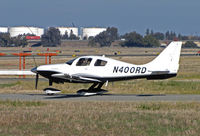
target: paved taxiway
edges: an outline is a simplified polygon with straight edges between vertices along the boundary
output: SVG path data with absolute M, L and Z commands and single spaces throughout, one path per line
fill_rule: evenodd
M 0 100 L 12 100 L 31 101 L 46 101 L 50 100 L 55 101 L 195 101 L 200 102 L 200 95 L 153 95 L 149 94 L 144 95 L 126 94 L 127 95 L 119 94 L 108 94 L 91 96 L 84 97 L 86 96 L 81 96 L 74 94 L 58 94 L 50 96 L 49 96 L 45 94 L 0 94 Z

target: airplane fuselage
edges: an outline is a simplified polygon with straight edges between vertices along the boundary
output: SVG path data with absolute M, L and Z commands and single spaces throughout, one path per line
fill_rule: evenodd
M 59 83 L 67 82 L 78 83 L 85 83 L 102 82 L 106 82 L 126 80 L 143 78 L 152 79 L 162 79 L 175 76 L 177 75 L 174 73 L 162 73 L 158 76 L 154 76 L 156 75 L 152 73 L 152 71 L 148 64 L 142 65 L 136 65 L 104 57 L 100 56 L 84 56 L 74 60 L 74 62 L 70 65 L 66 63 L 64 64 L 43 65 L 38 67 L 37 70 L 39 74 L 45 77 L 54 82 Z M 89 65 L 83 66 L 77 66 L 77 64 L 80 59 L 91 59 L 91 61 Z M 105 66 L 95 66 L 95 62 L 99 61 L 97 60 L 101 60 L 106 62 Z

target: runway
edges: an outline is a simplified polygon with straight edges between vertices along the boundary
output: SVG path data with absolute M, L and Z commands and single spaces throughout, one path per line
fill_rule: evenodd
M 128 94 L 109 94 L 90 96 L 82 96 L 75 94 L 58 94 L 50 96 L 49 96 L 45 94 L 0 94 L 0 100 L 11 100 L 30 101 L 122 101 L 127 102 L 131 101 L 135 102 L 140 101 L 138 102 L 147 101 L 174 101 L 172 102 L 179 101 L 191 101 L 200 102 L 200 95 L 164 95 L 156 94 L 158 95 L 148 94 L 144 95 Z

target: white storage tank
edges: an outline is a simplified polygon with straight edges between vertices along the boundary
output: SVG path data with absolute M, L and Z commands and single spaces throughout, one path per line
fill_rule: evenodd
M 57 27 L 55 28 L 59 29 L 61 35 L 64 35 L 66 32 L 67 30 L 68 36 L 70 36 L 71 31 L 74 32 L 72 33 L 78 37 L 78 28 L 76 27 Z
M 100 33 L 107 30 L 105 29 L 107 28 L 99 28 L 95 27 L 93 28 L 83 28 L 82 31 L 82 38 L 85 38 L 86 36 L 87 39 L 92 36 L 93 37 L 94 37 Z
M 44 33 L 44 29 L 42 28 L 38 28 L 38 35 L 36 36 L 42 36 Z
M 0 27 L 0 33 L 8 33 L 8 27 Z
M 37 36 L 40 36 L 44 34 L 44 29 L 43 28 L 33 27 L 20 26 L 18 27 L 11 27 L 9 28 L 9 32 L 11 37 L 15 37 L 19 35 L 28 34 L 33 34 Z

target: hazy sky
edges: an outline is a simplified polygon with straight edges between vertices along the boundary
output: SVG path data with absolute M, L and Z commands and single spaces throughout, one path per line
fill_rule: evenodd
M 0 26 L 16 26 L 20 25 L 45 27 L 52 26 L 72 26 L 72 22 L 78 27 L 97 27 L 95 26 L 103 27 L 114 26 L 119 28 L 119 32 L 123 34 L 123 33 L 127 32 L 136 31 L 143 34 L 148 27 L 156 31 L 166 32 L 167 30 L 171 30 L 180 33 L 187 34 L 200 35 L 200 0 L 0 0 Z

